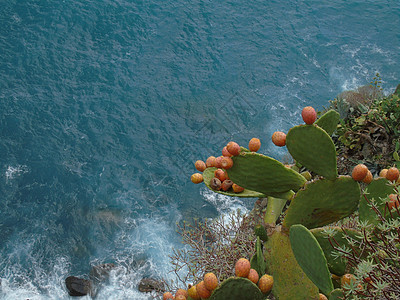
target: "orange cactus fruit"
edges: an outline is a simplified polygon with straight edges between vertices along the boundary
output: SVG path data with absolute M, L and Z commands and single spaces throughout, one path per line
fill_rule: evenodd
M 206 162 L 206 166 L 207 168 L 210 167 L 215 167 L 216 163 L 215 159 L 216 160 L 217 159 L 213 156 L 211 156 L 207 158 Z
M 234 183 L 230 180 L 227 179 L 223 181 L 221 185 L 221 189 L 224 191 L 228 191 L 232 186 L 233 184 Z
M 317 114 L 314 108 L 310 106 L 306 106 L 308 107 L 304 107 L 301 114 L 304 122 L 308 125 L 309 125 L 313 124 L 316 120 L 317 116 Z
M 257 284 L 259 279 L 259 277 L 258 272 L 254 269 L 250 269 L 249 273 L 247 278 L 250 280 L 255 284 Z
M 178 289 L 175 295 L 175 300 L 177 300 L 177 297 L 181 295 L 185 297 L 185 300 L 188 296 L 188 294 L 187 290 L 182 289 Z
M 227 149 L 227 147 L 225 146 L 222 151 L 222 155 L 224 156 L 231 157 L 232 155 Z
M 347 273 L 348 274 L 344 274 L 341 278 L 341 286 L 344 290 L 347 284 L 347 286 L 353 281 L 355 281 L 355 276 L 351 274 Z
M 209 291 L 206 287 L 203 280 L 196 285 L 196 289 L 198 294 L 200 297 L 200 298 L 205 299 L 209 298 L 211 295 L 211 291 Z
M 197 160 L 195 163 L 195 167 L 198 171 L 203 172 L 206 168 L 206 164 L 205 162 L 201 160 Z
M 217 178 L 222 182 L 226 180 L 227 178 L 226 179 L 226 174 L 224 170 L 220 169 L 217 169 L 216 171 L 215 169 L 214 176 Z
M 361 181 L 367 176 L 368 172 L 368 168 L 363 164 L 359 164 L 355 166 L 352 172 L 352 178 L 356 181 Z
M 372 173 L 368 170 L 366 177 L 362 180 L 364 183 L 369 184 L 373 181 L 373 177 Z
M 399 197 L 395 194 L 391 194 L 387 197 L 389 197 L 388 207 L 390 211 L 391 210 L 394 208 L 399 208 L 399 203 L 400 205 L 398 198 Z
M 193 299 L 197 300 L 200 299 L 200 296 L 198 295 L 196 286 L 194 285 L 195 286 L 191 286 L 188 290 L 188 296 L 192 298 Z
M 249 141 L 249 145 L 248 146 L 250 151 L 255 152 L 256 152 L 260 149 L 261 145 L 261 143 L 259 139 L 257 138 L 253 138 Z
M 231 155 L 235 156 L 239 155 L 240 151 L 240 146 L 235 142 L 232 141 L 230 142 L 226 145 L 228 151 Z
M 172 299 L 174 299 L 173 295 L 171 295 L 173 294 L 169 292 L 165 292 L 163 295 L 163 300 Z
M 174 300 L 185 300 L 188 298 L 183 295 L 177 295 L 179 296 L 175 296 Z
M 221 181 L 217 178 L 215 177 L 211 179 L 210 184 L 210 185 L 213 190 L 217 190 L 217 191 L 221 189 Z
M 206 274 L 205 274 L 203 279 L 205 287 L 210 291 L 212 292 L 213 290 L 217 288 L 219 283 L 218 279 L 214 273 L 208 273 Z
M 249 274 L 251 267 L 250 261 L 248 259 L 244 258 L 241 258 L 236 262 L 235 267 L 235 275 L 238 277 L 243 277 L 247 278 Z
M 258 283 L 258 286 L 262 293 L 268 293 L 272 289 L 274 281 L 272 276 L 265 274 L 260 279 Z
M 386 175 L 388 171 L 388 169 L 382 169 L 379 174 L 379 177 L 386 178 Z
M 223 157 L 221 161 L 221 167 L 227 170 L 228 169 L 232 168 L 233 164 L 233 160 L 229 157 Z
M 286 135 L 285 133 L 280 131 L 277 131 L 273 133 L 272 138 L 272 142 L 277 146 L 282 147 L 286 145 Z
M 328 300 L 328 299 L 324 294 L 320 293 L 319 294 L 319 300 Z
M 198 173 L 194 173 L 193 175 L 192 173 L 191 180 L 193 183 L 198 184 L 202 182 L 203 182 L 203 178 L 202 174 Z
M 397 168 L 393 167 L 391 168 L 389 168 L 386 175 L 386 179 L 388 179 L 390 181 L 397 181 L 399 178 L 399 170 Z
M 221 168 L 221 163 L 222 157 L 220 156 L 215 158 L 215 162 L 214 167 L 219 168 Z
M 244 191 L 244 188 L 234 183 L 233 182 L 232 188 L 235 193 L 240 193 Z

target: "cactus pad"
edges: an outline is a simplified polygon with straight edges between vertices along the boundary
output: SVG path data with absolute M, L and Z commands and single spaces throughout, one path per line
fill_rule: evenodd
M 291 202 L 282 225 L 288 228 L 292 225 L 297 224 L 302 224 L 309 229 L 326 225 L 345 217 L 349 215 L 357 208 L 360 197 L 360 188 L 358 183 L 349 176 L 340 176 L 334 181 L 323 179 L 314 181 L 305 185 L 304 189 L 300 190 Z
M 265 274 L 266 268 L 266 264 L 265 259 L 263 255 L 262 247 L 261 242 L 259 237 L 257 237 L 256 246 L 256 251 L 254 255 L 252 257 L 250 261 L 251 265 L 251 268 L 256 270 L 259 276 L 260 277 Z
M 331 136 L 336 129 L 339 121 L 340 117 L 339 113 L 334 110 L 329 110 L 316 121 L 315 124 L 319 126 L 319 127 L 323 129 Z
M 328 238 L 323 234 L 324 228 L 316 228 L 311 230 L 311 232 L 317 240 L 320 246 L 323 251 L 328 263 L 328 267 L 331 273 L 336 275 L 341 276 L 350 271 L 345 269 L 347 265 L 345 260 L 338 258 L 333 257 L 332 252 L 334 250 Z M 350 247 L 345 237 L 347 235 L 356 240 L 360 240 L 359 239 L 360 232 L 356 230 L 352 229 L 346 229 L 346 235 L 343 231 L 340 227 L 335 227 L 330 229 L 333 230 L 337 233 L 333 237 L 338 244 L 339 248 L 345 246 Z M 336 244 L 335 242 L 332 243 Z
M 328 179 L 333 180 L 338 176 L 337 167 L 335 146 L 332 140 L 325 130 L 313 125 L 300 125 L 292 128 L 289 131 L 286 138 L 286 145 L 288 150 L 294 159 L 310 170 Z
M 384 178 L 380 178 L 373 181 L 368 185 L 367 190 L 368 194 L 366 196 L 370 202 L 373 198 L 375 200 L 375 204 L 384 216 L 385 208 L 385 204 L 379 198 L 386 198 L 389 194 L 394 193 L 394 187 L 390 185 L 388 180 Z M 362 194 L 360 201 L 359 213 L 359 217 L 361 221 L 367 221 L 372 224 L 378 224 L 377 216 L 366 200 Z
M 293 253 L 298 263 L 308 277 L 324 294 L 328 295 L 334 288 L 331 280 L 331 276 L 328 268 L 327 261 L 321 248 L 318 242 L 311 232 L 301 224 L 291 226 L 289 235 Z
M 260 224 L 259 224 L 255 226 L 254 231 L 255 235 L 260 238 L 263 242 L 266 242 L 268 239 L 267 233 L 265 228 Z
M 255 284 L 246 278 L 236 277 L 232 277 L 223 281 L 221 285 L 213 291 L 212 296 L 208 299 L 213 300 L 240 299 L 243 300 L 264 300 L 266 297 Z
M 341 300 L 345 299 L 344 296 L 345 298 L 343 290 L 338 288 L 338 289 L 333 290 L 329 296 L 328 300 Z
M 275 224 L 283 209 L 287 201 L 286 199 L 275 198 L 270 196 L 269 195 L 265 214 L 264 218 L 264 222 L 267 224 Z
M 319 292 L 318 289 L 311 281 L 302 270 L 298 264 L 291 249 L 289 237 L 283 233 L 278 231 L 269 237 L 268 243 L 265 243 L 265 252 L 268 270 L 274 278 L 274 284 L 272 292 L 277 299 L 282 300 L 305 299 L 318 299 Z
M 226 191 L 226 192 L 222 190 L 218 191 L 212 189 L 210 185 L 210 180 L 214 177 L 214 173 L 217 168 L 213 167 L 209 167 L 204 170 L 203 175 L 205 185 L 211 190 L 217 193 L 223 194 L 228 196 L 239 197 L 251 198 L 253 197 L 260 198 L 265 197 L 265 195 L 261 193 L 257 192 L 247 189 L 240 193 L 235 193 L 232 191 Z
M 306 179 L 294 170 L 287 168 L 280 162 L 274 159 L 264 155 L 252 152 L 242 152 L 241 154 L 232 158 L 234 163 L 232 168 L 227 171 L 231 180 L 237 184 L 245 188 L 272 196 L 292 190 L 298 190 L 306 181 Z

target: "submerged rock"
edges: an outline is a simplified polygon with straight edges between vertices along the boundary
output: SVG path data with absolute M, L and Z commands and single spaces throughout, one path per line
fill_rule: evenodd
M 92 284 L 91 281 L 73 276 L 70 276 L 66 278 L 65 282 L 70 296 L 82 296 L 91 295 L 92 288 Z
M 108 280 L 110 273 L 110 271 L 116 267 L 116 265 L 112 263 L 105 263 L 107 264 L 96 265 L 98 266 L 93 266 L 90 272 L 89 278 L 95 283 L 100 283 L 105 281 Z
M 112 263 L 105 263 L 107 264 L 96 265 L 98 266 L 93 266 L 90 272 L 89 277 L 93 283 L 92 288 L 92 296 L 95 297 L 103 284 L 109 279 L 110 271 L 116 267 L 116 265 Z
M 151 278 L 142 278 L 138 286 L 138 290 L 141 292 L 145 293 L 155 291 L 164 292 L 165 290 L 164 283 L 161 281 L 156 280 Z

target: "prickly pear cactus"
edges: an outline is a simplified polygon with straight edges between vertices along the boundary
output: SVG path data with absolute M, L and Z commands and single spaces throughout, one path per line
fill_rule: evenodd
M 387 179 L 383 178 L 378 178 L 380 179 L 373 180 L 368 186 L 367 190 L 368 194 L 366 196 L 370 202 L 373 198 L 375 200 L 375 204 L 382 214 L 383 216 L 385 213 L 385 205 L 381 199 L 387 197 L 389 194 L 394 193 L 394 187 L 390 185 Z M 359 216 L 360 221 L 368 221 L 369 223 L 377 225 L 379 223 L 377 217 L 376 213 L 372 210 L 363 194 L 360 199 Z
M 325 179 L 319 180 L 306 184 L 305 188 L 299 191 L 291 202 L 282 225 L 288 228 L 292 225 L 297 224 L 301 224 L 305 226 L 309 229 L 326 225 L 345 217 L 349 215 L 357 208 L 360 197 L 360 188 L 358 183 L 348 176 L 341 176 L 334 181 Z
M 250 261 L 251 265 L 251 268 L 256 270 L 260 277 L 265 274 L 266 268 L 266 264 L 265 259 L 263 254 L 261 242 L 259 237 L 257 237 L 256 246 L 256 250 L 255 254 L 252 257 Z
M 210 189 L 215 192 L 229 196 L 237 197 L 254 198 L 261 198 L 266 196 L 262 193 L 258 192 L 247 189 L 240 193 L 236 193 L 227 191 L 226 192 L 222 190 L 218 191 L 212 189 L 210 185 L 210 182 L 214 176 L 214 172 L 218 169 L 214 167 L 210 167 L 206 169 L 205 169 L 203 173 L 203 177 L 205 185 Z
M 297 262 L 311 281 L 321 290 L 323 294 L 329 295 L 334 289 L 327 263 L 327 261 L 321 248 L 318 242 L 311 232 L 305 227 L 299 224 L 291 226 L 289 235 L 290 239 L 291 247 Z
M 262 275 L 265 270 L 261 257 L 265 257 L 267 270 L 274 278 L 273 294 L 278 300 L 295 299 L 319 299 L 318 285 L 324 293 L 334 295 L 332 283 L 328 267 L 341 274 L 343 265 L 335 266 L 331 261 L 332 257 L 324 243 L 318 244 L 318 234 L 313 235 L 307 230 L 329 224 L 347 216 L 357 209 L 361 194 L 359 184 L 348 176 L 338 176 L 335 146 L 330 136 L 336 129 L 339 118 L 336 111 L 327 111 L 314 125 L 300 125 L 289 130 L 286 137 L 286 147 L 296 162 L 297 170 L 288 168 L 278 161 L 267 156 L 249 151 L 242 147 L 239 155 L 232 157 L 233 167 L 227 170 L 229 178 L 235 183 L 245 188 L 244 192 L 237 194 L 230 192 L 216 191 L 226 195 L 240 197 L 269 197 L 263 224 L 255 228 L 258 237 L 256 253 L 251 260 L 251 265 Z M 262 299 L 266 298 L 250 280 L 242 278 L 230 278 L 214 291 L 210 299 Z M 209 184 L 217 168 L 207 168 L 203 174 L 205 184 L 210 188 Z M 302 165 L 311 171 L 325 178 L 311 181 L 312 175 L 308 172 L 299 175 L 299 169 Z M 289 234 L 290 229 L 294 249 L 306 272 L 300 267 L 292 250 Z M 286 211 L 282 226 L 276 226 L 277 221 L 288 203 L 289 205 Z M 261 249 L 260 237 L 264 238 L 264 254 Z M 309 266 L 309 259 L 316 260 Z
M 328 300 L 341 300 L 345 299 L 344 296 L 345 298 L 343 290 L 338 288 L 338 289 L 333 290 L 329 296 Z
M 268 195 L 276 196 L 291 190 L 297 191 L 307 180 L 297 172 L 284 166 L 282 163 L 274 159 L 264 155 L 252 152 L 242 152 L 241 154 L 232 158 L 234 163 L 231 169 L 227 170 L 229 178 L 234 182 L 242 187 Z
M 339 121 L 340 117 L 339 113 L 334 110 L 329 110 L 314 123 L 323 129 L 327 132 L 330 137 L 336 129 Z
M 227 279 L 217 288 L 213 292 L 209 299 L 212 300 L 240 299 L 243 300 L 262 300 L 266 299 L 266 295 L 263 294 L 260 290 L 253 282 L 246 278 L 236 277 L 232 277 Z
M 275 224 L 281 213 L 288 199 L 289 199 L 293 196 L 292 194 L 288 194 L 286 199 L 277 198 L 269 196 L 268 199 L 268 203 L 265 214 L 264 219 L 265 224 Z
M 310 170 L 328 179 L 333 180 L 338 176 L 337 170 L 336 153 L 335 146 L 332 140 L 326 131 L 314 125 L 299 125 L 290 129 L 286 137 L 286 145 L 289 152 L 295 160 Z
M 318 289 L 303 271 L 297 262 L 292 251 L 288 234 L 278 231 L 276 231 L 270 236 L 268 241 L 265 244 L 268 273 L 272 274 L 274 278 L 274 284 L 272 292 L 277 299 L 282 300 L 305 299 L 319 299 L 319 293 Z
M 268 240 L 268 236 L 266 231 L 263 225 L 259 224 L 255 226 L 254 231 L 255 235 L 259 238 L 260 238 L 261 241 L 266 242 Z

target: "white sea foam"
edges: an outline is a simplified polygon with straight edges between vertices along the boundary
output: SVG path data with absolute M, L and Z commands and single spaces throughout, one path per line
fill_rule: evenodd
M 13 166 L 9 165 L 7 168 L 7 170 L 5 172 L 5 177 L 7 182 L 11 180 L 16 178 L 21 175 L 28 172 L 29 171 L 27 166 L 25 165 L 19 165 Z
M 244 212 L 248 211 L 244 203 L 240 198 L 236 197 L 232 197 L 221 194 L 215 193 L 210 190 L 207 188 L 203 188 L 200 192 L 201 194 L 207 202 L 211 203 L 217 210 L 220 214 L 226 214 L 230 212 L 235 211 L 239 209 Z
M 39 263 L 34 265 L 30 270 L 26 270 L 21 264 L 11 264 L 8 262 L 1 262 L 0 265 L 8 264 L 2 273 L 0 291 L 0 299 L 5 300 L 28 299 L 32 300 L 63 299 L 69 299 L 65 286 L 64 281 L 68 275 L 69 264 L 67 259 L 61 257 L 54 260 L 54 264 L 53 269 L 49 272 L 42 269 Z M 31 276 L 27 277 L 27 273 L 31 273 Z M 84 297 L 83 300 L 91 298 L 88 297 Z
M 154 294 L 145 294 L 138 291 L 138 284 L 143 277 L 163 278 L 168 281 L 177 280 L 176 276 L 170 272 L 173 268 L 169 258 L 173 253 L 173 249 L 181 247 L 180 241 L 174 224 L 181 218 L 177 213 L 175 218 L 165 218 L 164 216 L 150 215 L 146 218 L 131 220 L 127 219 L 124 223 L 129 230 L 123 230 L 115 238 L 121 245 L 121 249 L 114 252 L 114 262 L 117 267 L 111 271 L 109 279 L 99 290 L 96 299 L 104 300 L 119 299 L 153 299 Z M 31 257 L 31 250 L 35 243 L 35 238 L 29 242 L 17 243 L 8 257 L 7 261 L 0 261 L 1 272 L 0 299 L 4 300 L 27 299 L 34 300 L 57 299 L 70 299 L 65 284 L 65 278 L 72 275 L 80 277 L 88 277 L 88 274 L 71 274 L 71 266 L 67 258 L 62 257 L 55 260 L 52 270 L 48 271 L 41 268 L 43 257 Z M 98 249 L 98 256 L 90 265 L 97 265 L 105 262 L 101 258 L 106 249 Z M 28 271 L 24 260 L 28 260 L 30 266 Z M 92 298 L 86 296 L 79 299 L 87 300 Z

